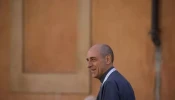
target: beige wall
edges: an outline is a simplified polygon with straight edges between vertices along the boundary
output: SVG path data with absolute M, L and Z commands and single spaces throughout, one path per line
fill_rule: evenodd
M 113 49 L 115 54 L 115 60 L 114 64 L 117 69 L 128 79 L 134 88 L 137 100 L 154 100 L 154 61 L 154 46 L 153 46 L 148 33 L 150 30 L 150 22 L 151 0 L 133 0 L 135 1 L 127 0 L 122 1 L 118 0 L 92 0 L 92 22 L 91 26 L 92 30 L 91 39 L 92 44 L 99 43 L 106 43 L 110 45 Z M 50 100 L 83 100 L 89 93 L 45 93 L 23 92 L 12 92 L 10 86 L 11 82 L 10 69 L 10 40 L 11 36 L 10 32 L 11 16 L 10 4 L 10 0 L 0 0 L 0 36 L 0 100 Z M 174 68 L 175 65 L 174 60 L 174 53 L 175 49 L 173 37 L 175 38 L 174 31 L 174 21 L 173 19 L 175 16 L 173 8 L 174 8 L 172 0 L 162 0 L 161 11 L 161 33 L 163 44 L 163 64 L 161 72 L 162 79 L 161 90 L 161 94 L 162 100 L 175 100 L 174 93 L 175 93 L 174 78 L 173 79 L 175 69 Z M 90 85 L 90 94 L 97 95 L 98 90 L 100 85 L 99 81 L 95 79 L 91 79 Z M 53 67 L 49 71 L 47 67 L 37 69 L 29 67 L 31 73 L 34 71 L 43 73 L 50 72 L 54 72 L 57 67 Z M 76 71 L 72 66 L 70 70 L 62 69 L 59 66 L 57 72 L 67 72 Z M 56 60 L 53 64 L 57 65 Z M 75 32 L 77 30 L 71 29 Z M 56 42 L 60 40 L 55 39 Z M 55 54 L 54 57 L 58 57 Z M 41 36 L 43 34 L 38 34 Z M 53 33 L 53 35 L 57 33 Z
M 150 40 L 150 36 L 148 35 L 150 28 L 150 4 L 151 2 L 147 0 L 141 0 L 143 1 L 135 0 L 134 1 L 128 0 L 123 1 L 117 0 L 96 0 L 92 3 L 93 5 L 92 22 L 92 40 L 93 44 L 98 43 L 106 43 L 110 45 L 114 50 L 115 56 L 114 66 L 129 80 L 133 87 L 135 91 L 136 97 L 137 100 L 153 100 L 154 92 L 154 69 L 153 62 L 154 58 L 153 57 L 154 49 L 152 44 Z
M 174 78 L 175 74 L 175 19 L 175 12 L 174 14 L 175 5 L 174 7 L 175 2 L 172 0 L 162 0 L 161 11 L 161 36 L 163 43 L 162 42 L 163 54 L 163 59 L 161 71 L 162 82 L 161 87 L 161 94 L 162 100 L 174 100 L 175 98 L 175 85 L 174 87 L 175 82 Z

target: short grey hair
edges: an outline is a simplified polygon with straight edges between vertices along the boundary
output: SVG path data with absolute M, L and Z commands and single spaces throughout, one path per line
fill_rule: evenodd
M 106 44 L 102 44 L 100 50 L 101 55 L 104 57 L 108 55 L 111 55 L 111 61 L 113 64 L 114 60 L 114 55 L 113 51 L 110 46 Z

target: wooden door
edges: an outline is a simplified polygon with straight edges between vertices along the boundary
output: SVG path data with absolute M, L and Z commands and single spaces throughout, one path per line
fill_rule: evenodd
M 105 43 L 110 45 L 114 51 L 115 56 L 114 65 L 129 81 L 133 87 L 137 100 L 154 100 L 155 94 L 155 82 L 154 50 L 155 50 L 149 35 L 151 18 L 151 1 L 147 0 L 77 0 L 0 0 L 0 48 L 0 100 L 81 100 L 90 95 L 96 96 L 98 92 L 100 84 L 99 80 L 91 78 L 88 72 L 85 60 L 87 50 L 92 45 L 98 43 Z M 174 23 L 173 2 L 170 0 L 162 0 L 161 13 L 161 30 L 163 45 L 163 61 L 161 73 L 161 96 L 162 100 L 174 100 L 174 83 L 173 79 L 174 73 L 174 47 L 173 42 Z
M 1 100 L 82 100 L 90 94 L 91 87 L 90 82 L 89 72 L 86 66 L 86 53 L 90 45 L 90 41 L 89 37 L 90 33 L 89 25 L 90 4 L 88 0 L 83 1 L 79 0 L 1 0 L 1 16 L 1 26 L 1 47 L 2 51 L 1 62 L 1 80 L 1 91 L 0 96 Z

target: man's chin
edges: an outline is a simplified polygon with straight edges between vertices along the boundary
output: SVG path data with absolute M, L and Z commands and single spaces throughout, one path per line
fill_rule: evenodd
M 92 73 L 92 77 L 94 78 L 98 78 L 97 75 L 93 75 Z
M 95 78 L 95 75 L 93 74 L 90 75 L 94 78 Z

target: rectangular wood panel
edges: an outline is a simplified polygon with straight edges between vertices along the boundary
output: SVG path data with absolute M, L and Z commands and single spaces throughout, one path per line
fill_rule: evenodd
M 24 55 L 24 70 L 25 72 L 38 73 L 53 73 L 66 72 L 68 73 L 77 71 L 76 70 L 76 49 L 77 31 L 78 17 L 77 19 L 78 11 L 78 4 L 77 0 L 28 0 L 24 0 L 23 4 L 23 9 L 24 17 L 23 15 L 24 23 Z

